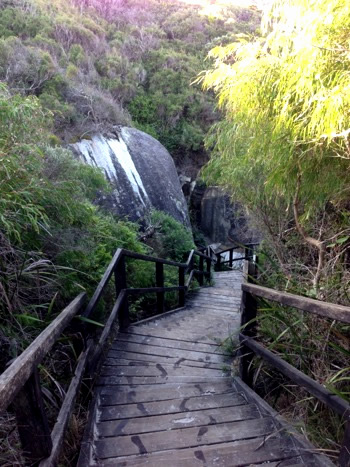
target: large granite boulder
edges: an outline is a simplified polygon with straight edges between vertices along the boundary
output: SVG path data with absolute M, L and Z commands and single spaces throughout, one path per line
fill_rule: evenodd
M 120 216 L 133 221 L 141 220 L 146 225 L 148 214 L 152 209 L 164 211 L 188 227 L 190 227 L 187 205 L 179 181 L 177 173 L 172 157 L 161 143 L 149 135 L 136 129 L 127 127 L 119 127 L 113 135 L 104 136 L 100 134 L 95 135 L 88 139 L 84 139 L 70 146 L 76 156 L 87 164 L 102 168 L 112 187 L 112 193 L 101 196 L 98 202 L 110 211 Z
M 199 216 L 197 216 L 197 223 L 206 237 L 208 243 L 227 245 L 238 243 L 254 243 L 260 241 L 260 235 L 252 225 L 252 220 L 247 210 L 239 203 L 233 202 L 225 191 L 219 187 L 204 187 L 202 186 L 195 190 L 198 194 L 197 206 L 200 200 Z

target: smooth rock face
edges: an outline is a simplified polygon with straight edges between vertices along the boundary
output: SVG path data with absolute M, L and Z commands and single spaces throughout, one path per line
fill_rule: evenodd
M 149 135 L 136 129 L 127 127 L 122 127 L 117 130 L 115 135 L 106 137 L 99 134 L 94 136 L 90 139 L 84 139 L 70 146 L 76 156 L 89 165 L 102 168 L 107 179 L 112 184 L 113 192 L 100 198 L 99 203 L 110 211 L 120 216 L 125 217 L 133 221 L 140 220 L 147 224 L 147 215 L 153 209 L 164 211 L 188 227 L 190 227 L 187 205 L 179 181 L 176 169 L 172 158 L 168 152 L 161 143 Z
M 254 230 L 251 226 L 249 215 L 247 211 L 238 203 L 232 202 L 227 194 L 220 187 L 207 187 L 202 195 L 201 202 L 199 224 L 202 230 L 209 242 L 225 245 L 232 243 L 254 243 L 260 240 L 260 234 Z

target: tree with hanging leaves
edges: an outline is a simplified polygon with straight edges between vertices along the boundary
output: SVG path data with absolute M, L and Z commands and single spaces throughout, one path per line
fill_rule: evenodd
M 350 4 L 345 0 L 285 0 L 275 2 L 263 19 L 261 37 L 237 36 L 236 41 L 228 46 L 215 48 L 209 53 L 214 62 L 212 68 L 199 76 L 205 89 L 214 90 L 226 119 L 214 126 L 206 144 L 213 149 L 213 155 L 205 171 L 206 180 L 225 186 L 238 199 L 253 210 L 265 226 L 277 248 L 276 254 L 288 276 L 288 267 L 281 246 L 282 231 L 272 227 L 282 217 L 289 220 L 283 225 L 286 231 L 294 230 L 313 254 L 313 263 L 310 268 L 314 292 L 318 293 L 329 255 L 340 245 L 346 246 L 350 235 L 348 208 L 350 181 Z M 333 221 L 327 223 L 329 216 Z

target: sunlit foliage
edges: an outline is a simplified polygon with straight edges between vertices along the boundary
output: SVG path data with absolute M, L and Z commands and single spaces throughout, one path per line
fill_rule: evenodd
M 350 77 L 348 72 L 350 61 L 349 49 L 350 7 L 346 0 L 298 1 L 277 1 L 263 21 L 263 36 L 252 41 L 242 35 L 233 43 L 225 47 L 216 47 L 209 53 L 215 62 L 213 68 L 202 75 L 204 87 L 215 91 L 226 118 L 215 126 L 207 142 L 208 146 L 214 147 L 214 154 L 206 170 L 207 180 L 226 186 L 240 199 L 253 209 L 268 205 L 272 210 L 287 210 L 293 206 L 295 226 L 305 241 L 319 250 L 320 257 L 314 283 L 318 283 L 320 270 L 323 266 L 327 235 L 317 221 L 317 215 L 321 216 L 327 205 L 334 209 L 341 209 L 349 195 L 350 181 L 349 165 L 350 159 L 349 135 L 350 131 Z M 329 228 L 328 236 L 337 238 L 337 232 Z

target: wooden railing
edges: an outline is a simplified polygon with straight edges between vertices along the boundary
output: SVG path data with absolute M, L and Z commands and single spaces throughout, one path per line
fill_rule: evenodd
M 236 245 L 224 250 L 217 252 L 210 246 L 206 247 L 204 251 L 207 256 L 209 256 L 215 260 L 215 270 L 220 271 L 225 267 L 232 268 L 234 262 L 238 261 L 247 260 L 253 258 L 254 252 L 256 247 L 259 243 L 251 243 L 249 244 L 244 244 Z M 234 253 L 237 249 L 241 252 L 242 256 L 234 258 Z M 227 252 L 229 259 L 225 260 L 225 256 L 227 256 Z
M 203 285 L 205 279 L 210 280 L 211 268 L 214 258 L 196 250 L 191 250 L 186 264 L 148 256 L 123 249 L 118 249 L 106 270 L 90 301 L 85 309 L 86 294 L 82 293 L 73 300 L 57 317 L 0 376 L 0 413 L 9 409 L 15 413 L 24 455 L 28 464 L 43 467 L 51 467 L 57 465 L 66 428 L 84 375 L 92 376 L 114 328 L 117 319 L 121 330 L 130 324 L 128 296 L 155 293 L 157 297 L 157 313 L 163 313 L 165 309 L 165 296 L 167 292 L 178 291 L 178 307 L 184 307 L 186 294 L 194 277 L 198 280 L 199 285 Z M 112 276 L 114 277 L 116 297 L 114 305 L 99 336 L 94 336 L 87 324 L 76 320 L 75 327 L 84 338 L 84 347 L 79 356 L 73 377 L 67 391 L 54 427 L 50 430 L 47 416 L 45 411 L 38 367 L 68 326 L 72 324 L 72 320 L 79 315 L 86 322 L 93 315 Z M 155 263 L 155 287 L 141 288 L 131 288 L 127 286 L 126 259 L 128 258 Z M 178 286 L 164 287 L 164 268 L 165 264 L 178 269 Z M 199 259 L 196 267 L 195 258 Z M 187 273 L 189 277 L 185 283 Z
M 339 466 L 344 467 L 350 467 L 350 404 L 337 395 L 329 391 L 323 386 L 279 357 L 276 353 L 269 350 L 255 339 L 257 334 L 258 304 L 257 298 L 273 301 L 285 306 L 293 307 L 306 312 L 311 313 L 323 318 L 338 321 L 350 325 L 350 307 L 338 305 L 275 290 L 260 286 L 256 284 L 257 270 L 257 257 L 255 260 L 245 261 L 244 272 L 246 281 L 242 286 L 242 293 L 241 319 L 242 331 L 239 336 L 241 345 L 240 356 L 240 376 L 245 383 L 252 387 L 254 373 L 253 362 L 254 355 L 259 356 L 295 383 L 304 388 L 311 394 L 340 415 L 345 423 L 345 435 L 339 458 Z

